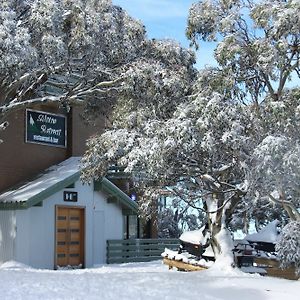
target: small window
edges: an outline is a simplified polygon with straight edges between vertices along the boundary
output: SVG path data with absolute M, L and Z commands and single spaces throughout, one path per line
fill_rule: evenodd
M 139 238 L 140 233 L 139 226 L 139 222 L 140 224 L 138 217 L 135 215 L 130 215 L 128 216 L 124 216 L 124 239 L 134 239 Z

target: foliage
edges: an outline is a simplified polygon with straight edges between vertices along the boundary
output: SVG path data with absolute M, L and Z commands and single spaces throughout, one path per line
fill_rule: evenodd
M 280 239 L 276 245 L 276 249 L 279 260 L 280 259 L 282 267 L 286 268 L 290 266 L 295 266 L 297 274 L 300 274 L 300 221 L 292 221 L 285 226 L 282 231 Z
M 192 44 L 197 45 L 198 40 L 220 40 L 215 51 L 215 57 L 220 66 L 216 68 L 207 68 L 199 72 L 198 77 L 192 89 L 183 87 L 188 82 L 168 81 L 168 89 L 173 91 L 173 97 L 163 93 L 156 98 L 152 92 L 152 86 L 160 83 L 159 77 L 153 75 L 154 82 L 138 83 L 142 96 L 140 102 L 133 98 L 128 102 L 121 102 L 124 108 L 117 106 L 114 116 L 113 127 L 100 136 L 92 138 L 88 144 L 88 150 L 83 160 L 83 178 L 87 180 L 104 175 L 107 168 L 112 164 L 123 166 L 135 175 L 139 187 L 142 193 L 140 208 L 146 214 L 151 214 L 151 201 L 158 199 L 160 189 L 166 186 L 173 190 L 174 195 L 190 206 L 206 213 L 212 237 L 212 245 L 216 255 L 223 253 L 218 234 L 229 225 L 233 230 L 249 222 L 250 218 L 259 219 L 261 223 L 270 218 L 281 216 L 279 200 L 290 216 L 298 217 L 295 208 L 299 205 L 297 201 L 298 164 L 298 146 L 299 118 L 298 113 L 299 89 L 287 90 L 286 83 L 294 76 L 299 76 L 299 2 L 291 0 L 285 1 L 242 1 L 204 0 L 196 3 L 191 7 L 188 22 L 187 34 Z M 275 210 L 270 206 L 270 197 L 277 206 Z M 175 91 L 180 92 L 178 97 Z
M 279 219 L 283 207 L 291 219 L 296 220 L 300 217 L 297 209 L 300 205 L 299 200 L 299 189 L 298 185 L 299 179 L 299 163 L 300 155 L 299 148 L 300 142 L 298 133 L 300 128 L 299 109 L 299 89 L 293 89 L 286 92 L 284 99 L 276 101 L 266 98 L 265 103 L 261 106 L 259 119 L 257 118 L 259 138 L 254 149 L 251 160 L 252 176 L 252 184 L 249 196 L 254 197 L 257 201 L 258 207 L 265 207 L 269 206 L 269 212 L 271 211 L 274 218 Z M 268 210 L 265 210 L 265 214 L 268 214 Z
M 158 237 L 161 238 L 179 238 L 181 232 L 178 226 L 178 222 L 177 217 L 173 210 L 168 208 L 167 208 L 158 213 L 157 219 Z
M 206 0 L 196 2 L 190 9 L 188 21 L 187 34 L 193 45 L 198 45 L 198 40 L 220 40 L 215 51 L 215 57 L 223 73 L 227 74 L 227 81 L 231 81 L 235 92 L 241 93 L 241 99 L 246 92 L 251 100 L 256 103 L 263 101 L 267 92 L 274 100 L 281 99 L 287 80 L 291 79 L 291 73 L 300 76 L 299 62 L 300 44 L 300 20 L 299 16 L 300 4 L 298 0 L 278 0 L 274 1 L 268 0 L 255 1 L 251 0 Z
M 0 53 L 1 57 L 0 68 L 0 124 L 8 124 L 2 123 L 10 112 L 35 104 L 54 102 L 66 107 L 77 105 L 84 105 L 87 111 L 85 118 L 92 119 L 101 113 L 110 116 L 114 105 L 120 108 L 116 116 L 121 113 L 122 108 L 131 111 L 140 102 L 141 109 L 148 108 L 152 100 L 161 107 L 155 113 L 168 114 L 169 109 L 161 100 L 173 97 L 179 101 L 188 91 L 190 82 L 196 73 L 193 68 L 194 54 L 190 51 L 182 49 L 176 42 L 148 40 L 143 25 L 129 16 L 126 12 L 119 7 L 113 6 L 110 0 L 95 1 L 91 0 L 12 0 L 0 2 Z

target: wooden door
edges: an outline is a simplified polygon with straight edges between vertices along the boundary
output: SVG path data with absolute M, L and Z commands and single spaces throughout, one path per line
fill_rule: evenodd
M 56 225 L 55 268 L 64 267 L 77 267 L 79 268 L 84 266 L 84 208 L 66 207 L 61 207 L 57 206 L 56 209 Z

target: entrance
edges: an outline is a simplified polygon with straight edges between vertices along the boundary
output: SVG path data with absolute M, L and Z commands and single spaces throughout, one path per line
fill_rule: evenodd
M 56 218 L 55 259 L 55 269 L 62 267 L 80 268 L 84 267 L 84 208 L 60 206 L 56 206 Z

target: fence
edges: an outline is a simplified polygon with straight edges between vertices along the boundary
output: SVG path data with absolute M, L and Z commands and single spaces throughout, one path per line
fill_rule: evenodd
M 139 262 L 153 261 L 154 260 L 162 259 L 161 254 L 165 248 L 168 248 L 174 250 L 178 249 L 179 245 L 179 239 L 129 239 L 127 240 L 107 240 L 107 264 L 116 263 Z
M 261 257 L 257 257 L 253 259 L 257 266 L 266 270 L 266 274 L 269 276 L 283 278 L 293 280 L 300 280 L 300 276 L 295 274 L 295 267 L 291 267 L 283 269 L 280 268 L 280 263 L 278 260 L 274 259 L 267 258 Z

